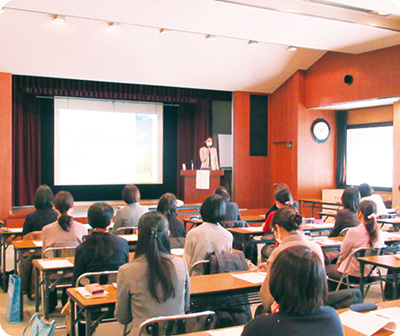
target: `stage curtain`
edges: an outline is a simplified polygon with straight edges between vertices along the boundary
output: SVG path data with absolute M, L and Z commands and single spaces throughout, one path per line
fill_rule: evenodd
M 347 138 L 347 123 L 348 111 L 337 111 L 336 114 L 337 139 L 337 151 L 336 174 L 336 184 L 337 188 L 344 188 L 346 181 L 346 160 Z

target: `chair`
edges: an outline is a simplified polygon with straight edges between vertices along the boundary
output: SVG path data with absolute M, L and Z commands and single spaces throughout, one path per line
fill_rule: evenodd
M 349 227 L 347 228 L 345 228 L 340 231 L 339 235 L 340 237 L 344 237 L 350 229 Z
M 357 258 L 368 256 L 384 255 L 386 247 L 373 248 L 367 247 L 363 247 L 354 249 L 351 253 L 346 263 L 345 268 L 339 280 L 333 278 L 329 278 L 329 281 L 333 282 L 338 283 L 336 290 L 337 292 L 343 284 L 347 285 L 347 289 L 355 286 L 359 286 L 360 284 L 351 283 L 348 272 L 348 270 L 354 258 L 359 259 Z M 378 283 L 371 278 L 372 273 L 375 268 L 373 267 L 365 278 L 368 286 L 364 294 L 364 298 L 365 298 L 372 284 Z M 379 268 L 377 268 L 378 272 L 378 279 L 381 289 L 381 293 L 383 301 L 385 301 L 381 272 Z
M 220 223 L 222 227 L 227 228 L 225 229 L 231 228 L 248 227 L 249 227 L 249 224 L 245 221 L 237 220 L 235 221 L 224 221 Z
M 91 272 L 85 273 L 79 276 L 76 282 L 76 287 L 85 286 L 92 283 L 98 283 L 103 285 L 105 284 L 109 284 L 116 283 L 118 271 L 104 271 L 100 272 Z
M 138 228 L 136 227 L 119 227 L 115 232 L 116 235 L 120 235 L 133 234 L 137 234 Z
M 194 271 L 200 268 L 200 265 L 203 265 L 203 270 L 207 267 L 204 267 L 210 263 L 210 262 L 209 258 L 208 260 L 200 260 L 196 262 L 191 266 L 189 271 L 189 275 L 192 276 Z M 203 273 L 205 273 L 204 271 Z
M 63 257 L 74 257 L 75 253 L 76 247 L 49 247 L 42 252 L 42 259 L 62 258 Z
M 196 313 L 179 315 L 161 317 L 151 318 L 143 322 L 139 327 L 138 336 L 166 336 L 189 333 L 209 330 L 214 329 L 217 321 L 216 313 L 212 311 L 205 311 Z M 124 335 L 127 335 L 127 330 L 124 330 Z

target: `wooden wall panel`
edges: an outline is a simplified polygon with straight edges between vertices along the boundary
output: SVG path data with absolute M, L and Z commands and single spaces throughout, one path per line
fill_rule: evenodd
M 250 122 L 250 93 L 246 92 L 235 92 L 233 96 L 233 164 L 233 200 L 238 203 L 240 208 L 265 208 L 268 196 L 269 184 L 269 174 L 268 157 L 262 157 L 250 156 L 249 142 L 250 140 L 249 132 Z
M 400 95 L 400 52 L 400 45 L 366 53 L 355 55 L 331 52 L 327 53 L 318 61 L 308 69 L 306 83 L 306 107 L 315 107 L 337 103 L 369 99 L 395 96 Z M 343 79 L 346 74 L 351 74 L 354 78 L 353 84 L 349 86 L 344 83 Z
M 0 73 L 0 126 L 1 124 L 0 133 L 0 158 L 1 162 L 0 169 L 0 219 L 3 219 L 9 215 L 12 204 L 12 132 L 11 134 L 12 126 L 12 75 L 9 73 Z

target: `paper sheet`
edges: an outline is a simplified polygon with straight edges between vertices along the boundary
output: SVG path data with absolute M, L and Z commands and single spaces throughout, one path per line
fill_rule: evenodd
M 66 260 L 40 260 L 39 263 L 45 268 L 59 268 L 72 267 L 74 266 L 70 261 Z
M 236 274 L 232 274 L 232 276 L 245 281 L 255 284 L 259 284 L 264 282 L 266 273 L 264 273 L 248 272 L 250 273 Z
M 171 249 L 171 254 L 178 256 L 183 256 L 184 252 L 184 249 L 182 248 L 173 248 L 175 249 Z
M 212 336 L 239 336 L 242 334 L 244 327 L 242 326 L 238 326 L 240 327 L 236 327 L 228 328 L 224 330 L 211 330 L 207 332 Z
M 196 189 L 204 189 L 209 190 L 210 188 L 210 170 L 196 170 Z
M 380 311 L 382 315 L 367 313 L 369 314 L 364 314 L 352 311 L 348 311 L 341 314 L 340 317 L 342 324 L 361 333 L 365 335 L 370 336 L 374 334 L 383 328 L 393 331 L 397 330 L 396 329 L 396 323 L 387 317 L 383 316 L 382 311 Z
M 24 229 L 20 228 L 8 228 L 9 231 L 13 233 L 22 233 L 22 230 Z
M 261 226 L 259 227 L 248 227 L 243 229 L 245 229 L 252 232 L 262 232 L 262 228 Z
M 33 244 L 38 247 L 42 247 L 43 243 L 42 245 L 42 241 L 33 241 Z
M 131 235 L 120 235 L 118 236 L 124 239 L 129 242 L 134 242 L 138 240 L 138 235 L 134 234 L 129 234 Z

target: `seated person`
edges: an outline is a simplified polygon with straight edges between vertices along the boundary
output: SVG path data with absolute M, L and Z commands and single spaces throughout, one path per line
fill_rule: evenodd
M 384 203 L 381 196 L 377 194 L 375 194 L 373 188 L 369 185 L 370 184 L 364 183 L 358 187 L 360 194 L 361 198 L 360 202 L 367 200 L 370 200 L 375 202 L 377 209 L 376 208 L 376 213 L 377 217 L 388 214 L 388 212 Z
M 42 233 L 43 251 L 49 247 L 74 247 L 82 243 L 83 236 L 87 235 L 88 233 L 86 226 L 74 220 L 70 215 L 73 209 L 74 198 L 68 191 L 61 191 L 56 194 L 54 201 L 54 205 L 60 215 L 57 221 L 47 225 L 43 228 Z
M 52 190 L 46 185 L 42 185 L 37 188 L 35 194 L 35 198 L 34 203 L 35 211 L 27 215 L 24 222 L 22 235 L 24 236 L 31 232 L 37 231 L 41 231 L 45 225 L 52 223 L 57 220 L 58 214 L 52 207 L 54 200 L 54 196 Z
M 322 306 L 327 292 L 326 276 L 323 264 L 319 255 L 308 248 L 303 246 L 293 246 L 280 252 L 270 269 L 270 274 L 268 286 L 275 301 L 272 306 L 272 313 L 259 316 L 247 324 L 243 331 L 242 336 L 280 336 L 285 335 L 308 336 L 343 336 L 342 324 L 336 311 L 332 307 Z
M 219 186 L 214 192 L 214 194 L 222 196 L 225 199 L 226 203 L 226 211 L 224 221 L 240 221 L 241 217 L 238 205 L 234 202 L 230 202 L 230 196 L 225 187 Z
M 73 273 L 73 284 L 75 287 L 76 281 L 81 274 L 89 272 L 112 271 L 116 271 L 122 265 L 129 261 L 129 247 L 127 241 L 115 235 L 108 233 L 106 229 L 111 222 L 113 215 L 113 208 L 106 203 L 95 203 L 88 209 L 88 221 L 93 230 L 89 236 L 85 237 L 83 241 L 76 249 Z
M 275 214 L 272 220 L 272 223 L 275 239 L 279 242 L 279 246 L 273 250 L 267 262 L 259 265 L 259 269 L 268 273 L 260 291 L 260 297 L 265 310 L 268 311 L 274 300 L 270 293 L 269 284 L 269 279 L 270 273 L 269 271 L 274 263 L 275 258 L 284 250 L 293 246 L 305 246 L 314 252 L 320 259 L 323 264 L 324 258 L 321 247 L 316 243 L 308 239 L 303 233 L 298 230 L 302 222 L 302 218 L 291 206 L 286 208 L 278 209 Z
M 340 235 L 340 233 L 343 229 L 357 226 L 359 224 L 356 219 L 357 209 L 360 202 L 360 194 L 357 188 L 351 187 L 347 187 L 343 193 L 341 199 L 342 204 L 343 208 L 338 211 L 336 216 L 334 228 L 332 230 L 329 237 L 336 237 Z
M 139 204 L 140 198 L 140 191 L 135 185 L 131 184 L 125 186 L 122 192 L 122 198 L 127 205 L 125 207 L 118 209 L 116 215 L 113 229 L 114 233 L 118 228 L 123 227 L 137 227 L 140 218 L 143 214 L 149 212 L 148 208 L 143 206 Z
M 169 226 L 170 237 L 181 238 L 186 238 L 186 232 L 183 224 L 177 217 L 177 208 L 176 204 L 177 200 L 174 194 L 170 193 L 166 193 L 160 197 L 158 204 L 157 210 L 167 217 Z
M 358 208 L 357 219 L 360 224 L 348 231 L 342 243 L 338 260 L 336 264 L 327 266 L 327 275 L 331 278 L 339 280 L 341 277 L 353 250 L 363 247 L 370 247 L 375 248 L 384 246 L 384 242 L 376 221 L 376 214 L 377 208 L 375 202 L 370 200 L 365 201 L 361 201 Z M 347 272 L 349 274 L 351 282 L 359 283 L 360 273 L 360 266 L 357 259 L 353 258 Z M 365 266 L 365 275 L 369 274 L 372 266 Z M 375 270 L 372 274 L 372 276 L 377 276 L 377 271 Z M 336 286 L 332 285 L 332 289 L 336 289 Z
M 130 335 L 137 335 L 137 329 L 144 320 L 153 317 L 183 314 L 189 309 L 190 299 L 190 281 L 186 263 L 181 257 L 177 257 L 170 254 L 170 249 L 168 231 L 168 221 L 159 211 L 153 211 L 142 216 L 139 222 L 139 236 L 134 261 L 120 267 L 117 282 L 117 299 L 115 316 L 120 323 L 125 325 L 132 322 Z
M 290 190 L 287 184 L 283 183 L 279 183 L 281 184 L 277 184 L 276 187 L 275 193 L 276 193 L 281 190 L 286 189 L 290 191 Z M 266 212 L 265 217 L 266 218 L 268 218 L 269 214 L 274 211 L 279 210 L 275 202 L 270 209 Z M 295 201 L 293 201 L 293 205 L 296 210 L 298 210 L 298 203 Z
M 204 223 L 191 230 L 187 234 L 184 252 L 184 257 L 190 270 L 194 263 L 205 258 L 207 253 L 217 252 L 218 253 L 231 253 L 232 249 L 233 237 L 231 233 L 220 225 L 219 223 L 224 220 L 226 208 L 226 202 L 220 195 L 209 195 L 201 206 L 200 213 Z M 203 274 L 203 272 L 198 268 L 192 275 L 198 275 Z
M 275 202 L 277 209 L 285 208 L 288 207 L 292 207 L 294 206 L 294 202 L 291 194 L 289 190 L 287 189 L 280 189 L 274 194 Z M 271 212 L 270 212 L 264 224 L 263 225 L 263 232 L 267 234 L 271 233 L 271 225 L 272 219 L 276 212 L 277 211 L 273 211 Z

